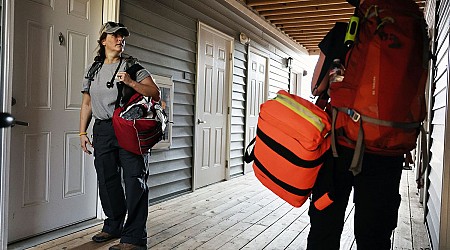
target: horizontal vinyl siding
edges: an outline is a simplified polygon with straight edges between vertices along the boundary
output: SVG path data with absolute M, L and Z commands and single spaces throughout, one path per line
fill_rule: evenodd
M 229 165 L 230 169 L 230 177 L 241 176 L 244 172 L 243 157 L 246 145 L 244 145 L 245 137 L 245 97 L 246 91 L 247 69 L 247 46 L 235 41 L 234 48 L 234 63 L 232 93 L 231 130 L 230 159 Z
M 436 39 L 437 43 L 435 43 L 436 64 L 433 70 L 434 79 L 432 79 L 432 85 L 434 89 L 432 93 L 431 118 L 431 126 L 430 131 L 431 135 L 430 152 L 430 166 L 428 178 L 429 187 L 428 188 L 428 193 L 426 221 L 430 236 L 433 249 L 439 249 L 440 244 L 445 243 L 445 240 L 441 243 L 441 232 L 442 224 L 447 222 L 441 220 L 443 213 L 448 213 L 445 211 L 441 211 L 444 197 L 442 197 L 443 192 L 448 193 L 442 188 L 445 187 L 443 175 L 444 169 L 444 143 L 446 127 L 447 105 L 448 87 L 448 62 L 449 34 L 448 36 L 449 20 L 448 16 L 449 10 L 448 1 L 441 1 L 437 11 L 439 16 L 436 29 L 438 33 Z M 432 10 L 435 8 L 429 8 Z
M 289 91 L 289 68 L 285 67 L 286 61 L 285 61 L 288 56 L 283 53 L 281 54 L 275 54 L 273 51 L 270 56 L 269 77 L 268 100 L 274 98 L 279 90 L 284 90 Z
M 172 140 L 172 144 L 169 150 L 153 150 L 151 155 L 149 183 L 150 191 L 150 202 L 157 201 L 192 189 L 193 125 L 195 92 L 197 21 L 180 14 L 155 1 L 149 0 L 145 1 L 131 0 L 121 1 L 120 21 L 129 28 L 131 35 L 127 38 L 126 53 L 138 58 L 141 64 L 153 74 L 172 77 L 174 84 Z

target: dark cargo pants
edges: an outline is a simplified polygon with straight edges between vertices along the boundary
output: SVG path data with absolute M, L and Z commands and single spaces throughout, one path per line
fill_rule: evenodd
M 308 250 L 314 250 L 339 249 L 341 234 L 344 226 L 345 212 L 352 188 L 354 188 L 353 202 L 355 203 L 354 232 L 358 249 L 368 250 L 373 249 L 390 249 L 390 237 L 397 224 L 398 210 L 401 199 L 399 191 L 403 160 L 403 156 L 391 157 L 369 154 L 364 154 L 362 172 L 355 177 L 348 169 L 353 155 L 353 150 L 342 147 L 338 147 L 339 158 L 329 158 L 319 174 L 316 186 L 313 190 L 313 201 L 315 194 L 319 195 L 328 189 L 328 183 L 323 182 L 328 178 L 334 182 L 333 193 L 334 203 L 322 211 L 317 210 L 314 206 L 310 206 L 309 211 L 311 226 L 308 238 Z M 331 169 L 334 171 L 326 171 Z
M 99 190 L 99 194 L 103 210 L 107 218 L 104 222 L 103 231 L 119 237 L 123 243 L 129 243 L 137 245 L 146 245 L 147 239 L 146 224 L 148 213 L 148 190 L 147 181 L 148 173 L 142 156 L 134 154 L 122 149 L 118 144 L 114 131 L 111 120 L 96 120 L 93 129 L 94 162 L 97 174 Z M 125 189 L 125 196 L 122 185 L 121 176 L 122 171 Z M 125 216 L 128 211 L 128 217 L 124 226 Z

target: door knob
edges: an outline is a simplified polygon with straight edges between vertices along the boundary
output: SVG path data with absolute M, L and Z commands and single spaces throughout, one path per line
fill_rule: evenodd
M 205 121 L 200 120 L 202 119 L 198 119 L 197 123 L 199 124 L 203 124 L 207 122 Z
M 7 113 L 0 113 L 0 128 L 11 127 L 15 126 L 16 124 L 18 125 L 25 126 L 29 126 L 29 122 L 17 121 L 11 114 Z

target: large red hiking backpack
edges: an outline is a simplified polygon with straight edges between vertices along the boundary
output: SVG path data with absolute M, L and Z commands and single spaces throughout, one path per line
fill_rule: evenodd
M 418 5 L 411 0 L 366 0 L 360 7 L 360 28 L 357 40 L 346 56 L 345 75 L 343 82 L 335 82 L 330 84 L 330 94 L 333 111 L 334 138 L 342 145 L 355 148 L 355 157 L 351 166 L 360 165 L 363 151 L 385 155 L 400 155 L 414 148 L 421 124 L 426 115 L 425 88 L 428 72 L 429 41 L 426 30 L 426 24 Z
M 266 102 L 261 105 L 258 119 L 256 136 L 247 148 L 244 160 L 248 163 L 252 162 L 255 175 L 262 184 L 293 206 L 298 207 L 304 204 L 310 195 L 314 186 L 320 169 L 329 154 L 331 122 L 329 116 L 321 109 L 312 103 L 300 97 L 288 93 L 281 89 L 275 98 Z M 316 208 L 321 210 L 333 203 L 327 191 L 323 194 L 318 194 L 318 199 L 313 201 Z M 253 150 L 250 154 L 248 148 L 254 144 Z

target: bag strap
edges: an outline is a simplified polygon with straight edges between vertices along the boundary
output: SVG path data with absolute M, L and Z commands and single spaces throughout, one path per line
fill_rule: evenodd
M 422 125 L 421 130 L 421 161 L 420 166 L 418 169 L 418 176 L 416 180 L 417 188 L 420 189 L 424 187 L 424 181 L 423 177 L 424 175 L 427 171 L 429 167 L 428 151 L 427 146 L 427 133 Z
M 127 61 L 126 59 L 127 63 L 131 60 L 134 64 L 129 67 L 126 68 L 125 72 L 129 74 L 131 79 L 135 81 L 136 81 L 138 71 L 144 69 L 140 64 L 136 63 L 136 59 L 135 61 L 134 58 L 129 58 Z M 122 99 L 125 86 L 129 88 L 130 88 L 121 81 L 117 83 L 118 94 L 116 99 L 115 108 L 119 108 Z M 131 96 L 127 96 L 126 104 L 127 102 L 128 104 L 130 98 L 137 92 L 133 89 L 132 89 L 131 93 L 132 92 Z M 117 75 L 118 68 L 117 68 L 115 73 L 114 73 L 113 78 L 114 80 L 116 73 Z M 121 57 L 121 61 L 122 63 L 122 59 Z M 148 103 L 148 99 L 146 99 L 147 101 Z
M 95 57 L 94 61 L 91 65 L 89 69 L 86 74 L 85 79 L 88 79 L 89 81 L 93 81 L 94 76 L 96 75 L 102 66 L 103 64 L 103 60 L 98 56 L 96 57 Z
M 359 126 L 358 135 L 351 164 L 349 169 L 353 174 L 355 176 L 361 172 L 364 153 L 365 149 L 364 140 L 364 133 L 362 125 L 362 119 L 358 119 L 357 122 L 359 122 Z M 335 125 L 339 109 L 340 108 L 333 107 L 332 112 L 332 120 L 331 141 L 331 145 L 333 156 L 334 157 L 338 157 L 338 155 L 336 143 L 336 136 Z
M 365 149 L 364 140 L 364 133 L 362 123 L 363 121 L 366 122 L 382 126 L 387 126 L 395 128 L 412 129 L 421 127 L 421 122 L 415 122 L 409 123 L 388 121 L 374 118 L 368 116 L 362 115 L 352 109 L 340 107 L 333 107 L 332 120 L 332 139 L 331 145 L 334 158 L 338 156 L 336 144 L 336 140 L 335 125 L 338 113 L 341 112 L 347 114 L 354 122 L 358 122 L 358 135 L 350 168 L 349 169 L 353 174 L 355 176 L 361 172 L 363 157 Z
M 118 83 L 117 85 L 118 93 L 116 101 L 115 108 L 118 108 L 118 99 L 120 102 L 120 98 L 122 97 L 122 87 L 123 89 L 122 83 L 120 84 Z M 120 67 L 122 63 L 122 57 L 120 57 L 120 61 L 112 77 L 110 82 L 108 82 L 112 84 L 114 82 L 116 75 L 117 74 Z
M 255 160 L 254 151 L 254 145 L 256 140 L 256 136 L 255 139 L 254 137 L 246 148 L 244 156 L 244 160 L 246 163 L 250 163 Z M 253 147 L 251 151 L 250 153 L 249 150 L 252 145 Z

